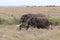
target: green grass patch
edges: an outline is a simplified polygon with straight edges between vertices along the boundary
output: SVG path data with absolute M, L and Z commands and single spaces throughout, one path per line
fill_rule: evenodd
M 8 23 L 8 25 L 19 24 L 19 19 L 17 19 L 14 17 L 11 18 L 13 19 L 5 19 L 4 17 L 0 17 L 0 24 L 2 25 L 3 24 L 7 25 Z
M 51 19 L 51 25 L 56 25 L 54 26 L 59 25 L 60 25 L 60 19 L 53 19 L 55 18 Z
M 4 18 L 0 17 L 0 24 L 4 24 L 4 23 L 6 20 Z
M 5 19 L 4 17 L 0 17 L 0 24 L 2 25 L 3 24 L 8 25 L 12 25 L 16 24 L 14 25 L 19 24 L 19 22 L 20 20 L 13 15 L 11 15 L 12 19 Z M 59 25 L 60 25 L 60 19 L 58 18 L 53 18 L 50 16 L 49 16 L 51 23 L 51 25 L 56 25 L 54 26 Z M 25 26 L 25 23 L 23 23 L 23 26 Z

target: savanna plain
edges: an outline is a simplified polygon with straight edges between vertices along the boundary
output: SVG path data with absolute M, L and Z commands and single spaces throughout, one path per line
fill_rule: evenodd
M 60 40 L 60 7 L 0 7 L 0 40 Z M 53 21 L 52 22 L 53 26 L 52 24 L 53 30 L 40 29 L 34 28 L 30 28 L 27 30 L 23 29 L 19 31 L 18 32 L 17 28 L 19 24 L 20 17 L 24 14 L 29 14 L 29 13 L 33 14 L 37 14 L 40 13 L 44 14 L 50 18 L 48 19 L 52 19 Z

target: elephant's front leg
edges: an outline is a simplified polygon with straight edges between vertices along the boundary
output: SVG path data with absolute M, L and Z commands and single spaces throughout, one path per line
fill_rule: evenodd
M 22 23 L 20 23 L 19 29 L 20 31 L 22 27 Z
M 25 25 L 26 29 L 27 31 L 29 27 L 29 25 L 28 24 Z

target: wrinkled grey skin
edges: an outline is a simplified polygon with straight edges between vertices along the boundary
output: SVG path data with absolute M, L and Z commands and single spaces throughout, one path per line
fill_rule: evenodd
M 22 25 L 24 22 L 25 24 L 26 31 L 29 27 L 29 25 L 33 26 L 35 28 L 36 26 L 39 30 L 41 28 L 44 29 L 49 29 L 50 22 L 48 18 L 44 15 L 41 15 L 41 13 L 39 17 L 39 14 L 35 14 L 37 15 L 33 14 L 25 14 L 24 16 L 23 14 L 20 20 L 20 24 L 19 28 L 21 31 Z

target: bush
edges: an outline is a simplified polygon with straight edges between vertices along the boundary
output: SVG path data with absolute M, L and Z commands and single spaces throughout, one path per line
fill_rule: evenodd
M 59 25 L 60 25 L 60 19 L 51 19 L 51 25 L 56 25 L 54 26 Z
M 9 24 L 7 25 L 19 24 L 19 19 L 17 19 L 14 17 L 11 19 L 5 19 L 4 17 L 0 17 L 0 24 L 6 24 L 4 25 Z
M 0 17 L 0 24 L 4 24 L 5 20 L 4 18 Z

